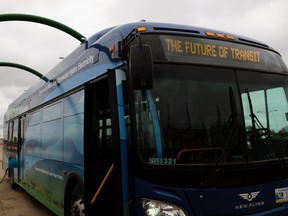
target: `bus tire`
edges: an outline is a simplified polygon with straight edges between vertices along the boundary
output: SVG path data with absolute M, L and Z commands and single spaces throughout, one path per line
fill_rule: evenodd
M 10 168 L 9 171 L 10 184 L 11 188 L 15 190 L 19 190 L 20 189 L 19 185 L 16 184 L 14 178 L 14 169 L 12 168 Z
M 85 216 L 85 210 L 83 196 L 83 186 L 82 184 L 78 182 L 73 187 L 71 191 L 70 198 L 69 207 L 70 215 L 73 216 Z

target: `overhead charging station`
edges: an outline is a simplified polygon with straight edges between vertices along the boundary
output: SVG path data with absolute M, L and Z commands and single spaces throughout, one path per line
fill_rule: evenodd
M 32 15 L 26 14 L 0 14 L 0 22 L 9 21 L 24 21 L 37 23 L 46 25 L 55 28 L 64 32 L 70 35 L 78 40 L 82 43 L 86 42 L 86 37 L 85 37 L 81 34 L 73 29 L 59 22 L 46 18 L 39 16 Z M 5 67 L 12 67 L 24 70 L 29 72 L 39 77 L 46 82 L 50 81 L 49 80 L 48 78 L 41 73 L 29 67 L 20 64 L 9 62 L 0 62 L 0 66 Z

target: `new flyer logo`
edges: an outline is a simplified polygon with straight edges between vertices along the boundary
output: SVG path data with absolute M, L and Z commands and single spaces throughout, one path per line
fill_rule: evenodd
M 257 208 L 265 205 L 265 202 L 263 200 L 259 200 L 259 197 L 260 191 L 256 191 L 254 192 L 249 193 L 245 193 L 237 194 L 242 198 L 242 202 L 234 206 L 235 210 L 241 210 L 251 208 Z
M 288 187 L 284 188 L 279 188 L 275 189 L 275 199 L 276 203 L 281 203 L 288 202 Z
M 256 192 L 248 193 L 239 194 L 239 196 L 246 200 L 250 202 L 251 201 L 257 197 L 257 195 L 261 192 L 259 191 Z

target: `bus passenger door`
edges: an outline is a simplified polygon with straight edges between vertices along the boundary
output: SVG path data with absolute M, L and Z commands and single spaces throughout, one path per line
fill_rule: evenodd
M 85 210 L 87 215 L 129 215 L 125 213 L 125 204 L 123 204 L 123 196 L 122 171 L 119 124 L 118 107 L 115 70 L 108 72 L 108 76 L 87 84 L 85 87 L 85 106 L 84 129 L 84 188 Z
M 24 176 L 24 169 L 23 171 L 24 165 L 24 149 L 22 149 L 24 141 L 25 134 L 25 116 L 23 116 L 19 118 L 18 137 L 18 178 L 20 183 Z

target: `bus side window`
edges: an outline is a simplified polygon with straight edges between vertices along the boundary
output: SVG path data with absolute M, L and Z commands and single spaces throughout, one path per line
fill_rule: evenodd
M 13 141 L 13 135 L 14 121 L 10 121 L 12 122 L 9 122 L 9 126 L 8 137 L 8 141 L 11 141 L 9 142 Z
M 7 145 L 7 150 L 14 151 L 18 150 L 17 149 L 18 133 L 18 122 L 13 120 L 14 121 L 9 122 L 8 125 L 8 129 L 7 142 L 8 140 Z
M 8 122 L 6 127 L 8 128 L 6 128 L 7 132 L 7 136 L 5 141 L 6 145 L 6 149 L 9 150 L 11 149 L 11 142 L 10 142 L 12 134 L 12 130 L 11 125 L 12 127 L 12 121 L 11 121 L 9 122 Z
M 25 148 L 25 154 L 29 154 L 28 155 L 40 157 L 41 141 L 41 110 L 38 110 L 38 111 L 28 114 L 25 120 L 25 140 L 24 144 Z
M 106 150 L 106 151 L 110 149 L 112 152 L 112 133 L 111 124 L 110 111 L 106 110 L 106 114 L 99 115 L 101 119 L 99 121 L 99 146 L 102 150 Z
M 64 99 L 64 137 L 63 158 L 65 162 L 75 163 L 78 164 L 83 165 L 84 161 L 83 152 L 83 141 L 84 137 L 83 136 L 84 130 L 83 126 L 84 122 L 84 91 L 82 90 L 71 95 Z
M 18 146 L 18 119 L 14 121 L 13 128 L 13 135 L 12 139 L 13 145 L 13 150 L 17 150 Z

